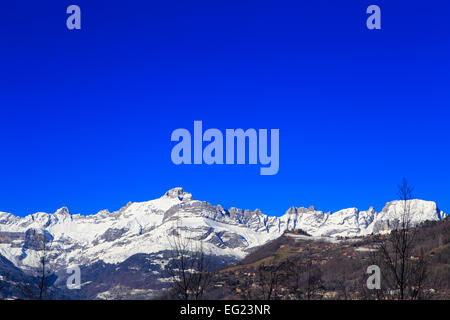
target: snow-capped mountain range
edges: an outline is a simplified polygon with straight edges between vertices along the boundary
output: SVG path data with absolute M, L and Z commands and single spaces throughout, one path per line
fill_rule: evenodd
M 403 203 L 399 201 L 388 202 L 381 212 L 377 213 L 373 208 L 363 211 L 353 208 L 327 213 L 310 208 L 291 208 L 282 216 L 278 217 L 265 215 L 259 210 L 252 211 L 233 208 L 226 210 L 219 205 L 215 206 L 207 202 L 194 200 L 191 194 L 186 192 L 181 188 L 175 188 L 166 192 L 161 198 L 145 202 L 130 203 L 116 212 L 101 211 L 94 215 L 86 216 L 71 213 L 64 207 L 51 214 L 39 212 L 22 218 L 0 211 L 0 253 L 18 267 L 25 269 L 38 265 L 39 254 L 35 249 L 35 233 L 44 231 L 52 240 L 51 252 L 55 254 L 55 263 L 62 266 L 77 265 L 89 265 L 100 261 L 110 264 L 120 263 L 137 254 L 155 254 L 171 249 L 170 240 L 177 232 L 186 234 L 193 239 L 203 242 L 205 250 L 215 255 L 241 259 L 251 250 L 281 236 L 287 230 L 303 230 L 315 237 L 353 237 L 389 231 L 393 223 L 401 217 Z M 440 220 L 446 215 L 439 210 L 434 202 L 419 200 L 409 200 L 412 223 L 416 224 L 428 220 Z

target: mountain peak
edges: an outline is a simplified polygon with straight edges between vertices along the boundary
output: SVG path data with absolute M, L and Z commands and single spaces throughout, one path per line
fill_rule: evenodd
M 183 188 L 181 187 L 176 187 L 169 190 L 165 193 L 164 197 L 172 198 L 176 199 L 177 197 L 180 201 L 185 200 L 191 200 L 192 198 L 192 194 L 185 192 Z
M 316 210 L 314 206 L 311 206 L 307 208 L 303 207 L 296 207 L 292 206 L 286 211 L 285 215 L 296 214 L 301 213 L 316 212 Z
M 69 209 L 66 207 L 64 206 L 62 207 L 57 210 L 56 209 L 55 215 L 70 215 Z

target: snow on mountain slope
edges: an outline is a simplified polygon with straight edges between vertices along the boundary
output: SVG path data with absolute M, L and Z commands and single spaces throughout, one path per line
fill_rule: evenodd
M 89 265 L 98 261 L 109 263 L 119 263 L 138 253 L 151 254 L 171 249 L 169 238 L 179 232 L 199 241 L 203 241 L 205 249 L 215 255 L 241 259 L 252 249 L 278 237 L 286 230 L 301 229 L 316 237 L 356 236 L 369 234 L 373 232 L 386 232 L 401 215 L 402 202 L 397 201 L 389 202 L 379 214 L 372 208 L 364 212 L 354 208 L 327 213 L 310 208 L 291 208 L 281 217 L 268 216 L 257 210 L 253 211 L 234 208 L 226 210 L 219 205 L 214 206 L 206 202 L 196 200 L 181 188 L 174 188 L 158 199 L 137 203 L 130 203 L 116 212 L 103 211 L 91 216 L 72 215 L 65 206 L 52 214 L 39 212 L 22 218 L 0 211 L 0 253 L 17 266 L 25 268 L 35 266 L 40 258 L 33 246 L 34 230 L 45 230 L 52 239 L 52 250 L 56 263 L 62 266 L 68 266 L 72 264 Z M 413 223 L 417 223 L 427 220 L 440 220 L 444 214 L 438 210 L 434 202 L 419 200 L 410 200 Z
M 447 215 L 438 209 L 435 202 L 414 199 L 416 200 L 410 200 L 406 205 L 407 215 L 409 216 L 410 224 L 415 225 L 428 220 L 435 221 L 440 220 Z M 386 232 L 392 229 L 393 224 L 400 221 L 402 216 L 404 213 L 404 203 L 401 201 L 393 201 L 386 204 L 386 205 L 378 215 L 376 220 L 371 226 L 370 231 L 375 233 Z

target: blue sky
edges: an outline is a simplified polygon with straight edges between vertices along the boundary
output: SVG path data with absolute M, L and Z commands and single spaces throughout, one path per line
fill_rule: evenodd
M 171 187 L 182 186 L 196 198 L 226 207 L 259 208 L 270 215 L 282 215 L 289 206 L 314 206 L 320 210 L 331 211 L 354 206 L 363 210 L 373 205 L 379 211 L 386 202 L 396 198 L 396 188 L 404 175 L 414 185 L 416 197 L 436 201 L 441 209 L 450 212 L 450 136 L 448 127 L 450 99 L 449 22 L 450 4 L 446 1 L 283 1 L 81 1 L 41 1 L 2 3 L 0 14 L 0 210 L 22 215 L 40 211 L 52 212 L 62 206 L 68 206 L 72 213 L 92 214 L 102 209 L 116 210 L 130 201 L 144 201 L 158 197 Z M 280 172 L 274 176 L 259 176 L 259 165 L 174 166 L 171 161 L 171 132 L 179 127 L 193 130 L 193 120 L 202 120 L 204 128 L 280 128 Z M 69 32 L 66 27 L 66 7 L 71 4 L 80 5 L 82 13 L 82 30 Z M 382 30 L 370 31 L 365 27 L 366 9 L 371 4 L 380 5 L 382 14 Z

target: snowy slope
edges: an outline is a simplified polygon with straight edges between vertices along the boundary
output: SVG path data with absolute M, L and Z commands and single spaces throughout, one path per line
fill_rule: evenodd
M 379 214 L 372 208 L 364 212 L 354 208 L 341 210 L 333 213 L 326 213 L 310 208 L 291 208 L 281 217 L 267 216 L 258 210 L 252 211 L 233 208 L 226 210 L 220 206 L 214 206 L 206 202 L 196 200 L 181 188 L 174 188 L 165 193 L 161 198 L 145 202 L 131 203 L 117 211 L 111 213 L 105 210 L 90 216 L 73 215 L 64 207 L 51 214 L 40 212 L 21 218 L 8 213 L 0 212 L 0 253 L 19 267 L 25 268 L 35 266 L 38 262 L 38 255 L 33 246 L 33 230 L 46 230 L 52 239 L 52 251 L 55 255 L 55 261 L 62 266 L 68 266 L 72 264 L 89 265 L 98 261 L 109 263 L 119 263 L 138 253 L 152 254 L 171 249 L 170 238 L 178 231 L 198 241 L 203 241 L 205 249 L 215 255 L 241 259 L 252 249 L 278 237 L 286 230 L 302 229 L 312 235 L 318 237 L 356 236 L 369 234 L 373 232 L 386 232 L 401 215 L 403 203 L 398 201 L 389 202 Z M 410 200 L 413 223 L 417 223 L 427 220 L 440 220 L 445 213 L 440 212 L 434 202 L 419 200 Z

